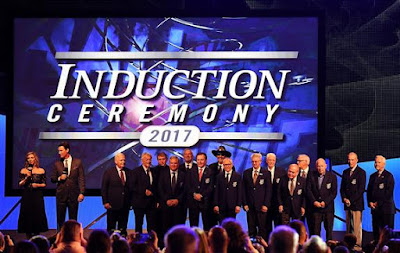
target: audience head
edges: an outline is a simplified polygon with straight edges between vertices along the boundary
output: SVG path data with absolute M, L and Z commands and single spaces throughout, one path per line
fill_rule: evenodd
M 347 247 L 340 245 L 341 246 L 336 246 L 333 251 L 333 253 L 350 253 L 349 249 Z
M 75 241 L 80 242 L 82 237 L 83 232 L 82 227 L 80 223 L 74 220 L 69 220 L 65 222 L 61 229 L 61 233 L 60 231 L 61 237 L 61 242 L 69 243 Z
M 356 244 L 357 240 L 356 236 L 355 235 L 351 233 L 348 233 L 344 235 L 344 239 L 343 240 L 346 244 L 348 248 L 349 249 L 353 249 Z
M 210 246 L 210 251 L 213 253 L 223 253 L 228 252 L 229 237 L 226 231 L 223 227 L 219 226 L 215 226 L 209 231 L 208 235 L 208 239 Z
M 24 240 L 15 244 L 14 248 L 12 252 L 15 253 L 39 253 L 39 251 L 36 245 L 32 242 L 25 240 Z
M 201 253 L 207 253 L 208 251 L 208 241 L 207 236 L 203 229 L 202 229 L 198 227 L 193 227 L 193 229 L 197 235 L 199 239 L 198 248 L 198 252 Z
M 153 253 L 154 251 L 151 245 L 146 242 L 137 241 L 130 244 L 130 248 L 132 253 Z
M 243 230 L 239 222 L 238 223 L 236 219 L 230 218 L 224 219 L 221 225 L 226 231 L 229 238 L 228 251 L 228 252 L 232 252 L 237 250 L 242 249 L 247 245 L 247 236 L 245 232 Z
M 183 225 L 178 225 L 171 228 L 167 233 L 165 237 L 166 253 L 194 253 L 198 251 L 198 242 L 199 240 L 197 234 L 191 229 Z
M 277 226 L 272 232 L 270 235 L 269 240 L 269 244 L 270 252 L 273 253 L 293 253 L 297 252 L 299 237 L 299 236 L 296 231 L 288 226 L 282 225 L 281 226 Z
M 103 230 L 93 230 L 90 235 L 88 241 L 87 248 L 86 246 L 86 251 L 89 253 L 111 253 L 111 241 L 107 232 Z
M 299 220 L 292 220 L 289 224 L 289 226 L 295 230 L 298 233 L 299 237 L 299 245 L 302 245 L 307 241 L 308 237 L 307 231 L 305 226 L 303 222 Z
M 303 246 L 302 252 L 305 253 L 327 253 L 329 252 L 329 248 L 325 242 L 319 236 L 315 235 L 313 235 Z
M 35 235 L 37 236 L 33 236 L 30 240 L 32 242 L 36 245 L 40 253 L 44 253 L 49 252 L 50 245 L 49 241 L 45 236 L 41 235 Z
M 125 238 L 121 237 L 119 237 L 119 238 L 113 241 L 112 242 L 112 252 L 124 253 L 128 253 L 132 251 L 131 250 L 128 243 Z

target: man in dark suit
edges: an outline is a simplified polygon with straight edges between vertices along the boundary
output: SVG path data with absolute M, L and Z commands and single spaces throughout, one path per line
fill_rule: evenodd
M 281 225 L 281 219 L 280 215 L 278 211 L 277 192 L 279 184 L 281 178 L 286 175 L 286 172 L 284 168 L 276 167 L 276 155 L 273 153 L 268 153 L 266 157 L 267 169 L 271 176 L 272 189 L 271 200 L 271 205 L 267 213 L 267 218 L 266 222 L 267 226 L 267 238 L 269 238 L 269 236 L 273 229 L 273 224 L 272 224 L 274 221 L 274 227 Z
M 146 215 L 147 227 L 147 231 L 155 230 L 155 216 L 156 204 L 155 193 L 156 187 L 154 184 L 154 176 L 153 171 L 151 168 L 151 164 L 152 156 L 148 153 L 143 153 L 141 157 L 142 165 L 134 169 L 131 174 L 131 188 L 132 186 L 131 201 L 132 205 L 135 215 L 135 231 L 141 233 L 143 232 L 142 228 L 143 224 L 144 215 Z
M 68 142 L 63 142 L 59 144 L 58 149 L 60 160 L 55 162 L 51 177 L 51 181 L 57 184 L 56 193 L 57 217 L 57 231 L 61 231 L 60 230 L 65 221 L 66 211 L 68 207 L 69 219 L 77 220 L 78 210 L 78 203 L 84 201 L 85 181 L 83 165 L 80 159 L 74 158 L 70 155 L 70 146 Z
M 247 213 L 248 233 L 250 237 L 261 236 L 264 240 L 268 240 L 266 229 L 266 215 L 271 202 L 272 185 L 269 172 L 261 167 L 262 155 L 258 153 L 253 153 L 251 158 L 252 162 L 252 168 L 246 169 L 243 173 L 243 191 L 244 189 L 243 200 L 244 209 Z
M 219 174 L 216 179 L 216 188 L 215 188 L 213 201 L 214 211 L 218 216 L 220 224 L 226 217 L 236 218 L 236 214 L 240 212 L 240 208 L 242 204 L 242 182 L 240 174 L 239 174 L 232 170 L 233 164 L 232 160 L 229 158 L 225 158 L 223 161 L 224 169 L 224 173 Z
M 394 177 L 389 171 L 385 170 L 386 158 L 378 154 L 375 158 L 375 162 L 374 166 L 377 171 L 371 175 L 369 181 L 367 189 L 367 197 L 368 205 L 371 209 L 372 219 L 373 233 L 375 242 L 378 242 L 379 238 L 380 230 L 387 226 L 393 229 L 394 225 L 395 206 L 393 201 L 394 181 Z
M 201 152 L 197 154 L 196 158 L 198 169 L 196 170 L 192 168 L 188 174 L 187 172 L 185 186 L 186 184 L 186 196 L 187 206 L 189 209 L 189 216 L 190 226 L 198 226 L 199 222 L 199 215 L 201 211 L 202 215 L 204 230 L 208 231 L 213 225 L 213 214 L 211 205 L 210 200 L 212 196 L 214 186 L 213 179 L 213 174 L 210 169 L 206 166 L 207 160 L 207 155 Z
M 346 212 L 346 221 L 347 233 L 353 233 L 357 238 L 357 249 L 361 247 L 362 243 L 362 212 L 364 209 L 364 194 L 366 182 L 366 174 L 364 170 L 357 165 L 358 159 L 357 154 L 353 152 L 348 154 L 348 160 L 349 168 L 343 171 L 342 179 L 340 189 L 341 197 L 344 204 L 344 208 Z
M 327 169 L 327 165 L 324 159 L 320 158 L 316 162 L 317 171 L 314 171 L 309 174 L 309 178 L 307 186 L 307 194 L 308 198 L 313 204 L 310 210 L 313 216 L 313 221 L 314 227 L 312 231 L 317 235 L 320 236 L 321 230 L 321 224 L 323 220 L 326 235 L 326 240 L 332 240 L 332 236 L 334 216 L 334 201 L 336 197 L 337 193 L 337 180 L 336 175 L 331 172 L 326 170 Z
M 168 158 L 165 152 L 161 152 L 157 153 L 157 159 L 158 165 L 153 168 L 153 173 L 154 179 L 153 183 L 155 187 L 155 191 L 154 194 L 156 199 L 157 205 L 156 203 L 155 220 L 155 232 L 160 236 L 163 232 L 163 211 L 161 208 L 160 202 L 159 198 L 160 198 L 158 189 L 160 174 L 161 176 L 162 171 L 168 171 L 169 169 L 168 165 L 167 164 L 167 160 Z M 163 240 L 159 240 L 160 245 L 161 249 L 164 245 L 163 244 Z
M 288 169 L 287 175 L 281 178 L 278 190 L 277 198 L 278 200 L 278 210 L 281 215 L 283 225 L 288 225 L 291 219 L 300 219 L 305 213 L 305 206 L 306 184 L 306 179 L 299 176 L 299 168 L 297 164 L 291 164 Z
M 179 165 L 179 159 L 175 156 L 171 156 L 169 162 L 169 169 L 161 171 L 159 179 L 158 184 L 159 199 L 162 212 L 163 219 L 163 228 L 161 234 L 159 234 L 159 238 L 163 238 L 165 233 L 172 227 L 178 224 L 184 224 L 185 222 L 184 207 L 183 203 L 184 199 L 184 194 L 185 172 L 178 169 Z
M 213 173 L 215 178 L 221 173 L 224 171 L 223 161 L 225 158 L 229 158 L 231 157 L 231 153 L 230 152 L 226 150 L 224 146 L 219 146 L 217 150 L 212 150 L 213 155 L 217 158 L 217 162 L 210 164 L 209 167 Z M 235 171 L 233 166 L 233 171 Z
M 197 170 L 197 165 L 193 160 L 194 158 L 192 150 L 188 148 L 185 148 L 183 152 L 184 163 L 180 164 L 179 169 L 179 170 L 183 170 L 187 172 L 193 168 L 193 169 Z
M 308 175 L 312 172 L 311 168 L 309 167 L 310 163 L 310 158 L 308 155 L 304 154 L 299 154 L 297 160 L 297 164 L 299 167 L 299 176 L 307 180 L 308 179 Z M 305 215 L 301 217 L 301 220 L 306 224 L 307 222 L 307 229 L 308 227 L 309 234 L 315 234 L 313 230 L 314 226 L 314 224 L 312 224 L 313 219 L 313 215 L 311 211 L 313 204 L 308 198 L 307 194 L 305 197 L 306 202 L 305 203 L 305 211 L 306 209 Z
M 130 192 L 129 186 L 130 174 L 129 169 L 125 168 L 125 155 L 121 153 L 117 153 L 114 158 L 115 166 L 110 168 L 105 171 L 103 175 L 101 192 L 102 194 L 102 199 L 104 207 L 107 211 L 107 230 L 109 233 L 111 235 L 115 229 L 118 222 L 117 228 L 123 236 L 127 236 L 127 225 L 129 213 L 130 203 Z

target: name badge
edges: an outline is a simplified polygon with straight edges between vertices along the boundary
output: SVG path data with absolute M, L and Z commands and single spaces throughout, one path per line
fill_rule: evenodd
M 280 178 L 277 178 L 276 181 L 277 184 L 279 184 L 280 180 Z
M 351 184 L 355 185 L 357 183 L 356 179 L 353 179 L 351 182 Z
M 233 182 L 232 185 L 233 187 L 237 187 L 237 182 Z
M 206 184 L 209 184 L 210 182 L 210 178 L 206 178 L 205 181 Z
M 264 179 L 260 179 L 259 183 L 261 184 L 259 185 L 263 185 L 264 183 Z M 260 173 L 260 175 L 261 175 L 261 174 Z
M 302 189 L 299 189 L 297 193 L 299 194 L 297 195 L 301 195 L 302 193 Z
M 329 183 L 326 185 L 327 189 L 331 189 L 331 183 Z
M 380 183 L 382 184 L 379 184 L 379 189 L 384 189 L 384 183 Z

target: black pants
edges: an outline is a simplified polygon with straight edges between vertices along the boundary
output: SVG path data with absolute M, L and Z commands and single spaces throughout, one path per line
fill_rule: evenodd
M 67 207 L 68 211 L 69 219 L 77 220 L 78 210 L 78 199 L 77 201 L 78 195 L 77 197 L 71 200 L 72 199 L 67 199 L 67 201 L 59 201 L 56 197 L 57 215 L 57 231 L 60 231 L 65 221 Z
M 190 208 L 189 209 L 189 217 L 190 225 L 191 227 L 195 226 L 199 226 L 199 217 L 200 213 L 202 214 L 203 228 L 203 230 L 208 231 L 213 227 L 215 218 L 213 211 L 210 209 Z
M 281 225 L 281 218 L 277 208 L 278 207 L 272 206 L 268 209 L 266 220 L 267 238 L 269 238 L 269 236 L 273 229 L 273 227 L 277 227 L 279 225 Z M 272 223 L 274 223 L 274 226 L 273 225 Z
M 250 237 L 254 237 L 258 235 L 261 236 L 264 240 L 268 241 L 266 229 L 266 221 L 267 213 L 255 210 L 254 208 L 250 208 L 247 214 L 248 229 L 248 233 Z
M 129 207 L 123 207 L 125 208 L 117 209 L 108 209 L 107 212 L 107 230 L 110 235 L 112 234 L 115 229 L 117 229 L 121 231 L 121 235 L 126 236 L 127 234 L 127 227 L 129 212 Z
M 312 223 L 314 226 L 312 230 L 316 236 L 317 235 L 320 236 L 321 232 L 321 224 L 323 221 L 326 234 L 326 241 L 331 240 L 332 240 L 333 223 L 334 219 L 334 213 L 330 212 L 325 213 L 315 212 L 313 214 L 313 219 Z M 313 234 L 309 234 L 312 235 L 314 235 Z
M 394 227 L 394 214 L 385 214 L 382 212 L 377 211 L 373 211 L 372 214 L 373 235 L 375 241 L 378 241 L 379 239 L 380 230 L 386 226 L 386 225 L 393 229 Z
M 144 215 L 146 215 L 147 227 L 147 231 L 148 233 L 152 230 L 156 231 L 154 230 L 156 229 L 155 222 L 155 218 L 156 210 L 153 206 L 152 208 L 134 208 L 135 220 L 135 232 L 143 233 L 143 228 L 142 230 L 143 225 Z
M 310 210 L 312 209 L 306 207 L 306 211 L 304 216 L 301 217 L 301 221 L 305 224 L 308 229 L 308 234 L 311 235 L 315 234 L 314 230 L 314 226 L 313 222 L 314 218 L 313 219 L 313 214 Z
M 220 210 L 220 213 L 217 215 L 218 219 L 220 225 L 224 219 L 229 218 L 236 218 L 236 216 L 235 209 L 227 209 L 223 210 Z

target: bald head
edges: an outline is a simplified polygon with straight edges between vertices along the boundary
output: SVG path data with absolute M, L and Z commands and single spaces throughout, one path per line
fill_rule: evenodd
M 299 173 L 299 166 L 296 164 L 290 164 L 288 170 L 287 174 L 288 174 L 289 179 L 292 179 L 297 177 Z
M 316 166 L 317 170 L 320 175 L 324 175 L 326 173 L 327 165 L 324 159 L 323 158 L 319 158 L 316 162 Z
M 351 151 L 348 155 L 348 163 L 350 168 L 355 168 L 353 167 L 357 166 L 358 161 L 358 157 L 356 153 L 352 152 Z

